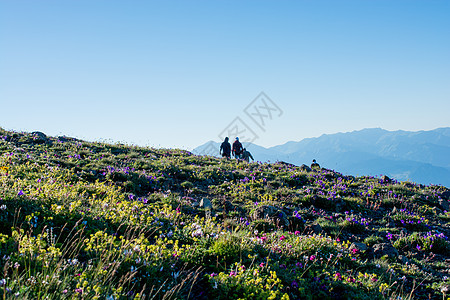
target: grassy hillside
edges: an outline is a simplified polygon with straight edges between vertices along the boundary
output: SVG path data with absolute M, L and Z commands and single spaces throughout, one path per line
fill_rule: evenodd
M 145 148 L 115 144 L 91 143 L 65 137 L 51 138 L 41 134 L 16 133 L 0 130 L 0 296 L 4 299 L 314 299 L 401 299 L 444 299 L 450 292 L 450 231 L 449 190 L 440 186 L 428 186 L 397 182 L 384 178 L 346 176 L 324 169 L 311 170 L 282 163 L 260 164 L 198 156 L 182 150 Z

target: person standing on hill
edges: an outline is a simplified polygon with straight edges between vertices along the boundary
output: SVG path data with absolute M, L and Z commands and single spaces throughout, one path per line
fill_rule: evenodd
M 253 162 L 254 160 L 254 159 L 249 151 L 245 150 L 247 149 L 245 147 L 243 150 L 242 156 L 243 160 L 246 160 L 244 161 L 249 162 L 249 158 L 251 158 Z
M 221 144 L 220 149 L 220 155 L 221 153 L 222 157 L 226 157 L 227 159 L 231 158 L 231 146 L 229 142 L 229 138 L 227 137 L 225 137 L 224 142 Z
M 232 152 L 236 159 L 240 159 L 243 157 L 241 157 L 243 149 L 242 145 L 239 141 L 239 139 L 237 136 L 236 139 L 234 143 L 233 144 Z
M 311 169 L 320 169 L 320 165 L 317 163 L 315 159 L 313 159 L 313 161 L 311 165 Z

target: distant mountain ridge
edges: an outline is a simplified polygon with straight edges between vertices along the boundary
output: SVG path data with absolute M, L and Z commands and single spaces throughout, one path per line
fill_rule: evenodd
M 282 145 L 266 148 L 253 144 L 248 144 L 247 148 L 258 161 L 284 161 L 298 165 L 311 163 L 312 159 L 316 159 L 322 166 L 345 174 L 358 175 L 377 175 L 384 174 L 402 181 L 408 180 L 425 184 L 441 184 L 445 186 L 450 186 L 450 126 L 427 131 L 389 131 L 379 128 L 373 128 L 343 133 L 325 134 L 315 138 L 307 138 L 297 142 L 291 141 Z M 211 149 L 211 143 L 217 148 L 217 156 L 219 151 L 220 142 L 209 142 L 194 149 L 195 154 L 204 154 L 207 144 Z

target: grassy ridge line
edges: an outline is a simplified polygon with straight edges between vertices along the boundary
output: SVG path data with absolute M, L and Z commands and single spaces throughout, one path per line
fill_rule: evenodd
M 441 186 L 427 186 L 381 178 L 344 176 L 334 171 L 324 169 L 310 170 L 282 163 L 267 164 L 247 163 L 193 155 L 186 151 L 174 149 L 157 149 L 116 144 L 92 143 L 65 137 L 54 138 L 39 134 L 9 132 L 0 130 L 0 266 L 4 273 L 0 277 L 0 293 L 4 298 L 55 299 L 179 299 L 270 299 L 339 298 L 384 299 L 400 297 L 424 299 L 445 297 L 450 281 L 448 189 Z

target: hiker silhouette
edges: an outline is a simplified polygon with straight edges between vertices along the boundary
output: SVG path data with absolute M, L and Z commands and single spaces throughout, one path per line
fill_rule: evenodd
M 233 154 L 236 159 L 241 159 L 242 157 L 243 148 L 241 142 L 240 144 L 239 139 L 237 136 L 236 139 L 234 143 L 233 142 L 232 150 Z
M 311 169 L 315 169 L 316 168 L 320 169 L 320 165 L 317 163 L 315 159 L 313 159 L 313 161 L 311 165 Z
M 220 147 L 220 151 L 219 151 L 222 156 L 222 157 L 231 158 L 231 146 L 229 142 L 229 138 L 227 137 L 225 137 L 224 142 L 223 141 Z
M 254 160 L 254 159 L 250 152 L 245 149 L 247 148 L 244 148 L 243 151 L 242 155 L 242 159 L 246 161 L 247 162 L 249 162 L 249 158 L 251 158 L 253 162 Z

